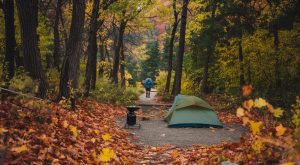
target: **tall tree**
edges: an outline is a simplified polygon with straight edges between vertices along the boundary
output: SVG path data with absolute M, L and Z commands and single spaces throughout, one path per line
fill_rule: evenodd
M 55 68 L 56 67 L 59 71 L 60 67 L 60 57 L 61 59 L 60 52 L 60 45 L 61 43 L 59 31 L 59 18 L 61 14 L 62 10 L 61 12 L 62 1 L 64 0 L 57 0 L 55 12 L 54 25 L 53 23 L 54 40 L 54 46 L 53 55 Z
M 115 51 L 114 61 L 112 74 L 114 84 L 118 84 L 118 75 L 119 71 L 120 59 L 121 48 L 123 43 L 123 39 L 125 31 L 126 26 L 128 22 L 128 20 L 124 19 L 122 19 L 120 23 L 118 34 L 118 39 L 116 44 Z M 125 11 L 124 14 L 125 16 Z
M 76 89 L 77 89 L 78 85 L 78 74 L 81 48 L 82 34 L 84 29 L 85 9 L 85 0 L 73 0 L 72 18 L 69 37 L 68 42 L 66 46 L 66 53 L 63 61 L 62 68 L 60 76 L 59 98 L 63 97 L 67 98 L 71 98 L 70 97 L 71 88 Z M 74 104 L 72 104 L 74 110 Z
M 7 83 L 14 75 L 15 65 L 14 60 L 16 52 L 16 45 L 15 34 L 14 15 L 14 1 L 12 0 L 4 0 L 3 3 L 3 8 L 5 23 L 5 56 L 4 63 L 5 79 Z
M 173 0 L 173 4 L 172 5 L 173 9 L 174 21 L 172 26 L 172 30 L 169 44 L 168 67 L 167 79 L 165 88 L 165 92 L 167 93 L 169 92 L 171 79 L 173 66 L 173 56 L 174 50 L 173 52 L 174 45 L 175 33 L 176 35 L 177 28 L 179 21 L 178 17 L 179 13 L 176 8 L 176 0 Z
M 112 74 L 112 82 L 117 85 L 119 80 L 118 79 L 119 69 L 120 65 L 120 61 L 121 47 L 122 47 L 125 30 L 128 23 L 129 22 L 137 18 L 138 15 L 143 11 L 151 4 L 151 0 L 138 0 L 140 1 L 134 0 L 121 0 L 114 4 L 116 5 L 112 8 L 118 17 L 119 21 L 119 27 L 117 41 L 115 41 L 116 45 L 115 44 L 114 59 Z
M 237 1 L 231 0 L 229 1 L 225 1 L 224 7 L 222 10 L 226 20 L 227 21 L 228 37 L 236 37 L 238 41 L 237 40 L 238 54 L 238 58 L 240 66 L 239 79 L 240 77 L 240 87 L 242 87 L 246 84 L 245 77 L 245 73 L 244 69 L 245 64 L 243 50 L 243 36 L 244 36 L 253 32 L 255 27 L 255 23 L 259 13 L 258 13 L 252 0 L 247 0 L 242 3 Z
M 38 37 L 37 33 L 38 19 L 38 0 L 16 0 L 16 2 L 18 10 L 20 26 L 21 34 L 21 48 L 23 53 L 24 59 L 24 67 L 33 79 L 37 79 L 39 82 L 39 94 L 37 94 L 41 97 L 45 97 L 47 88 L 47 84 L 45 78 L 42 68 L 40 60 L 40 54 L 38 46 Z
M 187 22 L 187 12 L 188 8 L 189 0 L 183 0 L 182 10 L 181 17 L 180 33 L 179 44 L 179 48 L 176 63 L 177 63 L 176 68 L 174 86 L 174 94 L 176 95 L 181 93 L 181 88 L 182 70 L 183 60 L 185 45 L 186 24 Z
M 99 20 L 98 19 L 100 10 L 102 12 L 103 12 L 113 3 L 117 0 L 106 0 L 101 2 L 100 4 L 100 0 L 94 0 L 93 3 L 92 16 L 91 16 L 89 33 L 88 46 L 87 50 L 88 58 L 86 67 L 85 82 L 85 95 L 88 96 L 89 94 L 90 89 L 95 89 L 96 84 L 97 60 L 97 54 L 98 50 L 97 43 L 97 33 L 98 31 L 101 27 L 104 22 L 104 17 Z M 102 40 L 99 41 L 102 42 Z
M 96 70 L 97 54 L 97 29 L 97 21 L 99 14 L 99 8 L 100 0 L 94 0 L 93 3 L 92 16 L 91 16 L 89 33 L 89 37 L 88 46 L 87 50 L 88 58 L 86 66 L 85 83 L 85 96 L 88 96 L 91 84 L 92 77 L 96 77 L 96 73 L 95 68 Z

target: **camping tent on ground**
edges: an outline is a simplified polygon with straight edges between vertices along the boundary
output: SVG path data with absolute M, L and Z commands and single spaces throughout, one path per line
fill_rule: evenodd
M 171 108 L 165 117 L 165 121 L 167 121 L 169 127 L 214 127 L 221 128 L 223 127 L 218 118 L 212 107 L 206 102 L 198 97 L 185 95 L 177 95 L 174 100 L 174 102 Z

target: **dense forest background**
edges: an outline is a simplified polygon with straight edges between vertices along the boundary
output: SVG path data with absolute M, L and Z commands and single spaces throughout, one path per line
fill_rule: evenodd
M 61 0 L 54 1 L 48 0 L 2 0 L 0 16 L 0 65 L 1 86 L 7 88 L 54 99 L 69 98 L 74 98 L 81 95 L 96 97 L 100 100 L 110 100 L 116 102 L 119 98 L 107 98 L 114 94 L 121 95 L 138 91 L 134 86 L 140 86 L 140 82 L 147 77 L 154 79 L 161 94 L 167 99 L 179 93 L 196 95 L 212 93 L 228 94 L 238 96 L 243 86 L 250 83 L 255 90 L 254 94 L 268 98 L 271 102 L 285 106 L 289 106 L 300 92 L 300 9 L 300 2 L 296 0 L 248 0 L 244 1 L 228 0 L 121 0 L 76 0 L 71 1 Z

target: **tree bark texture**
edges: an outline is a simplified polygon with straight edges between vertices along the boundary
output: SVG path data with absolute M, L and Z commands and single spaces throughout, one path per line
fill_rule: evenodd
M 4 0 L 3 3 L 3 8 L 5 23 L 5 53 L 4 64 L 5 80 L 8 82 L 14 75 L 15 68 L 15 64 L 16 46 L 15 34 L 14 15 L 14 1 L 12 0 Z
M 177 63 L 175 76 L 176 78 L 174 84 L 175 82 L 175 86 L 174 91 L 175 95 L 180 94 L 181 92 L 181 88 L 182 70 L 183 60 L 185 44 L 186 25 L 187 21 L 187 13 L 189 0 L 183 0 L 182 10 L 181 17 L 180 35 L 179 42 L 179 47 L 177 59 Z
M 24 67 L 25 69 L 30 75 L 33 79 L 37 79 L 39 82 L 39 93 L 38 95 L 43 98 L 46 95 L 47 85 L 44 74 L 42 71 L 42 68 L 40 58 L 40 54 L 38 46 L 38 37 L 37 33 L 38 17 L 38 0 L 16 0 L 16 2 L 18 10 L 19 18 L 21 33 L 21 41 L 22 45 L 21 47 L 24 57 Z
M 61 73 L 60 78 L 60 83 L 59 98 L 65 97 L 66 98 L 70 98 L 70 94 L 71 88 L 76 89 L 78 85 L 78 74 L 79 64 L 81 49 L 82 34 L 84 30 L 85 8 L 85 0 L 73 0 L 73 3 L 72 18 L 69 37 L 68 42 L 66 46 L 66 53 L 63 61 Z
M 57 69 L 60 70 L 60 61 L 61 63 L 60 57 L 61 59 L 60 52 L 61 54 L 60 49 L 60 44 L 61 46 L 59 31 L 59 18 L 61 14 L 61 12 L 62 0 L 57 0 L 55 15 L 54 26 L 53 25 L 54 39 L 54 49 L 53 54 L 54 64 Z
M 121 47 L 123 42 L 123 38 L 127 22 L 128 21 L 122 20 L 120 24 L 119 30 L 119 34 L 116 46 L 115 51 L 114 61 L 112 75 L 113 79 L 113 82 L 116 86 L 118 83 L 118 75 L 119 71 L 120 59 Z
M 95 89 L 95 84 L 93 85 L 92 81 L 93 79 L 95 83 L 96 78 L 97 62 L 97 50 L 98 52 L 97 45 L 97 34 L 98 28 L 97 23 L 98 23 L 97 19 L 99 15 L 99 8 L 100 0 L 94 0 L 93 4 L 92 15 L 90 22 L 89 36 L 87 52 L 88 56 L 87 64 L 86 65 L 85 84 L 85 96 L 88 96 L 91 87 L 92 85 Z
M 209 89 L 210 87 L 208 79 L 209 79 L 209 69 L 210 57 L 213 57 L 213 54 L 215 50 L 216 40 L 214 36 L 214 34 L 209 33 L 210 41 L 211 41 L 209 45 L 207 45 L 207 52 L 205 60 L 204 67 L 203 82 L 202 91 L 204 94 L 208 94 L 210 89 Z M 217 8 L 217 4 L 215 2 L 212 7 L 211 20 L 212 18 L 212 27 L 210 28 L 214 29 L 215 25 L 215 13 Z
M 279 36 L 278 27 L 277 23 L 274 23 L 273 26 L 274 43 L 275 53 L 275 58 L 276 56 L 275 63 L 275 79 L 276 87 L 278 90 L 279 88 L 281 92 L 282 90 L 282 84 L 280 76 L 280 68 L 281 64 L 280 66 L 279 47 Z
M 168 64 L 168 68 L 167 79 L 165 88 L 165 92 L 168 93 L 169 93 L 171 81 L 173 65 L 173 55 L 174 41 L 177 29 L 178 23 L 178 14 L 179 14 L 176 9 L 176 0 L 173 0 L 173 5 L 174 21 L 172 27 L 172 29 L 169 48 Z
M 120 66 L 121 80 L 121 87 L 125 88 L 126 84 L 125 75 L 125 60 L 124 47 L 124 43 L 122 43 L 121 52 L 121 59 Z

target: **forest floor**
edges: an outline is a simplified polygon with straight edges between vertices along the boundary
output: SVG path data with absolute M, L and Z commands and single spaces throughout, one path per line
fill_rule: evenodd
M 111 164 L 161 164 L 171 163 L 176 164 L 199 163 L 210 164 L 227 160 L 240 163 L 262 162 L 260 157 L 255 155 L 248 149 L 252 142 L 246 140 L 247 135 L 241 137 L 240 141 L 228 142 L 222 142 L 218 144 L 208 145 L 195 145 L 187 147 L 176 146 L 169 144 L 153 146 L 147 145 L 139 145 L 132 142 L 134 139 L 138 140 L 137 136 L 120 127 L 117 119 L 125 116 L 127 111 L 124 107 L 98 103 L 87 99 L 78 101 L 76 111 L 72 111 L 65 109 L 64 103 L 41 103 L 31 100 L 19 100 L 13 98 L 9 99 L 2 99 L 0 105 L 0 161 L 4 164 L 96 164 L 100 162 L 108 162 Z M 234 113 L 227 112 L 217 113 L 222 123 L 229 124 L 233 124 L 242 123 L 236 118 Z M 206 130 L 212 134 L 214 130 Z M 231 133 L 237 133 L 237 131 L 227 131 Z

